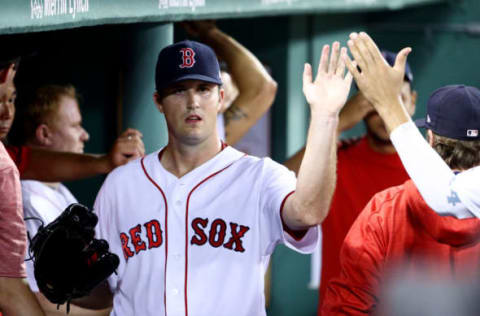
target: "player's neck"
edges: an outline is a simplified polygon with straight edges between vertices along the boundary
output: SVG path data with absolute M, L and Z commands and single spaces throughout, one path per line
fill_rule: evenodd
M 161 163 L 165 169 L 179 178 L 211 159 L 221 151 L 221 140 L 217 137 L 212 137 L 211 139 L 196 145 L 188 145 L 173 141 L 169 141 L 161 158 Z
M 372 133 L 367 133 L 367 141 L 370 148 L 374 151 L 378 153 L 385 154 L 392 154 L 396 153 L 396 150 L 390 140 L 386 141 L 374 136 L 374 134 Z

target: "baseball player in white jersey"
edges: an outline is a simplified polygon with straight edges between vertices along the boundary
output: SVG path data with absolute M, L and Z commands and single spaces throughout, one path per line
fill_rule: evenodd
M 169 139 L 167 146 L 141 159 L 115 170 L 108 176 L 97 197 L 94 208 L 99 218 L 96 237 L 108 240 L 112 251 L 122 258 L 117 274 L 108 279 L 108 289 L 113 295 L 113 315 L 265 315 L 263 291 L 263 275 L 270 256 L 279 242 L 301 253 L 308 253 L 315 249 L 319 236 L 319 225 L 327 214 L 335 183 L 336 149 L 335 145 L 338 113 L 346 100 L 352 79 L 350 74 L 345 75 L 345 69 L 338 42 L 334 43 L 330 59 L 328 45 L 324 46 L 317 76 L 313 82 L 311 66 L 306 63 L 304 73 L 304 91 L 311 108 L 312 118 L 306 151 L 297 180 L 292 172 L 269 159 L 260 159 L 246 155 L 221 142 L 216 131 L 216 118 L 223 97 L 218 62 L 214 53 L 208 46 L 193 41 L 184 41 L 166 47 L 160 52 L 156 70 L 156 91 L 153 96 L 158 108 L 166 117 Z

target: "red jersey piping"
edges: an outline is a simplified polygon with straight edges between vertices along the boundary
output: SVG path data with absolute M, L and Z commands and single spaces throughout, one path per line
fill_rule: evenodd
M 141 162 L 142 168 L 145 174 L 148 179 L 160 192 L 164 200 L 165 206 L 165 258 L 164 279 L 164 301 L 165 315 L 167 315 L 166 296 L 166 273 L 167 269 L 168 247 L 168 205 L 166 197 L 163 191 L 159 185 L 152 179 L 146 170 L 145 166 L 144 165 L 144 160 L 145 156 L 141 160 Z
M 185 315 L 188 316 L 188 307 L 187 288 L 188 266 L 188 217 L 189 201 L 192 194 L 198 187 L 209 179 L 220 173 L 229 167 L 234 163 L 232 162 L 231 164 L 216 172 L 204 179 L 200 182 L 192 189 L 188 195 L 187 199 L 186 208 L 185 232 L 186 236 L 185 243 L 185 284 L 184 288 L 185 308 Z M 145 169 L 143 163 L 143 157 L 142 159 L 142 166 L 147 177 L 161 192 L 165 200 L 165 205 L 167 206 L 166 198 L 163 192 L 159 186 L 150 178 Z M 220 151 L 223 151 L 229 145 L 222 140 L 221 141 L 221 147 Z M 159 161 L 161 161 L 162 156 L 166 147 L 165 147 L 159 152 L 158 157 Z M 164 286 L 165 314 L 166 312 L 166 292 L 165 294 L 166 283 Z M 167 260 L 168 237 L 166 237 L 166 259 Z M 166 266 L 167 262 L 166 260 L 165 264 L 165 284 L 166 282 Z M 166 226 L 166 236 L 168 231 L 167 228 L 167 223 Z M 167 211 L 166 216 L 165 222 L 167 219 Z
M 185 308 L 185 315 L 188 316 L 188 306 L 187 289 L 188 267 L 188 238 L 189 240 L 188 233 L 188 218 L 189 204 L 190 198 L 193 193 L 198 187 L 211 178 L 222 172 L 231 166 L 235 161 L 233 162 L 222 169 L 212 174 L 204 179 L 200 182 L 192 189 L 188 195 L 187 199 L 186 208 L 185 232 L 186 236 L 185 241 L 185 284 L 184 288 Z M 222 149 L 228 146 L 223 147 L 223 141 L 222 144 Z

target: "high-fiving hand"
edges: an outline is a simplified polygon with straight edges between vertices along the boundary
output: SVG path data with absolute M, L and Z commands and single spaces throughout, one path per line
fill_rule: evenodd
M 320 111 L 325 114 L 330 115 L 337 115 L 345 103 L 350 90 L 352 79 L 352 75 L 349 71 L 345 75 L 345 67 L 346 47 L 340 48 L 339 42 L 334 42 L 332 46 L 332 51 L 329 59 L 330 45 L 324 45 L 320 59 L 318 71 L 314 81 L 312 81 L 312 66 L 306 62 L 303 75 L 303 91 L 312 112 L 316 112 Z
M 397 55 L 393 68 L 386 62 L 377 46 L 367 33 L 361 32 L 360 34 L 354 33 L 350 34 L 350 39 L 347 44 L 356 64 L 353 63 L 347 55 L 344 59 L 349 70 L 353 75 L 358 86 L 367 99 L 375 106 L 384 106 L 391 100 L 395 98 L 401 98 L 401 90 L 404 79 L 407 56 L 412 51 L 409 47 L 402 49 Z
M 412 51 L 409 47 L 402 49 L 397 55 L 393 68 L 386 62 L 377 46 L 370 36 L 363 32 L 359 34 L 355 33 L 350 34 L 350 38 L 347 44 L 354 59 L 353 62 L 346 54 L 344 57 L 346 65 L 353 76 L 359 88 L 365 97 L 369 100 L 385 122 L 388 131 L 390 132 L 400 125 L 410 120 L 410 116 L 405 109 L 401 96 L 401 91 L 404 79 L 407 56 Z

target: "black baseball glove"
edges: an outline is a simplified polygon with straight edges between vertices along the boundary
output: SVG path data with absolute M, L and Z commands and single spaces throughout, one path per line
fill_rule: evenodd
M 98 221 L 97 216 L 86 207 L 80 204 L 72 204 L 55 220 L 46 226 L 40 228 L 30 243 L 30 250 L 34 264 L 34 273 L 39 289 L 50 302 L 60 305 L 66 302 L 68 313 L 70 300 L 88 295 L 90 291 L 111 275 L 119 265 L 119 260 L 118 256 L 109 252 L 109 244 L 104 240 L 94 239 L 94 228 Z

